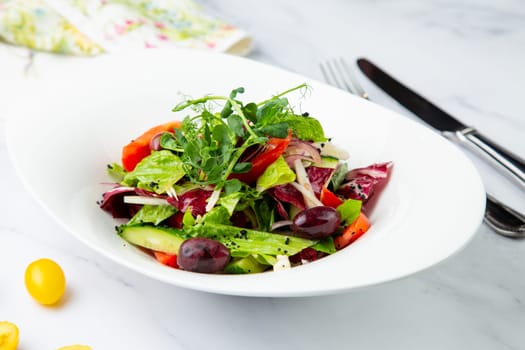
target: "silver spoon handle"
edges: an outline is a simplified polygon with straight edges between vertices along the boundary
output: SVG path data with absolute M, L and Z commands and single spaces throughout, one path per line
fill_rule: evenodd
M 525 237 L 525 215 L 524 215 L 500 202 L 487 193 L 486 206 L 486 210 L 484 219 L 488 226 L 498 233 L 504 236 L 514 238 Z

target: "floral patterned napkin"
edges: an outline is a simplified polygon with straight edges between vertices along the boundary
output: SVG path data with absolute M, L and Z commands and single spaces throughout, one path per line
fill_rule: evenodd
M 205 15 L 192 0 L 0 0 L 0 40 L 10 44 L 25 47 L 33 50 L 72 55 L 93 55 L 130 49 L 179 47 L 207 49 L 243 55 L 249 52 L 251 40 L 244 32 L 230 25 Z

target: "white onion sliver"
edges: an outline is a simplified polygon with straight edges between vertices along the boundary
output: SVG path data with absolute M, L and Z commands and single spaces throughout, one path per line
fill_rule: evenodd
M 169 196 L 178 200 L 178 197 L 176 192 L 174 188 L 172 187 L 170 188 L 165 192 L 169 195 L 167 196 Z
M 303 186 L 297 183 L 293 182 L 290 184 L 295 187 L 303 196 L 305 200 L 305 203 L 308 208 L 319 206 L 323 206 L 322 202 L 321 202 L 316 198 L 314 193 L 310 190 L 311 191 L 308 190 Z
M 296 174 L 296 178 L 298 183 L 307 188 L 311 188 L 311 186 L 304 167 L 300 159 L 296 159 L 294 162 L 294 166 Z
M 271 229 L 272 231 L 281 227 L 288 226 L 292 224 L 293 222 L 290 220 L 282 220 L 273 223 Z
M 209 196 L 208 202 L 205 209 L 207 213 L 208 212 L 211 211 L 214 207 L 218 200 L 219 200 L 221 192 L 221 189 L 216 189 L 216 191 L 215 189 L 210 197 Z
M 301 160 L 297 159 L 294 163 L 294 166 L 297 178 L 297 183 L 293 183 L 291 184 L 302 193 L 305 201 L 306 206 L 309 208 L 317 206 L 321 206 L 323 205 L 316 197 L 313 191 L 305 169 L 303 165 Z
M 138 196 L 124 196 L 123 201 L 128 204 L 150 205 L 169 205 L 169 204 L 165 199 L 161 198 L 150 197 Z

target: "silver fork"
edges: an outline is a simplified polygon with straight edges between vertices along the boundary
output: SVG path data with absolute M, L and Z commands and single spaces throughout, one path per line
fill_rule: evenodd
M 337 59 L 332 59 L 320 64 L 321 71 L 326 82 L 341 89 L 346 90 L 351 93 L 366 99 L 369 98 L 367 93 L 360 85 L 352 69 L 349 67 L 344 59 L 339 58 Z
M 501 235 L 512 238 L 520 238 L 525 237 L 525 215 L 524 215 L 500 202 L 488 193 L 486 199 L 486 209 L 484 219 L 488 226 Z M 369 99 L 367 92 L 361 86 L 353 71 L 341 57 L 337 59 L 332 59 L 320 64 L 320 68 L 324 78 L 327 83 L 366 99 Z

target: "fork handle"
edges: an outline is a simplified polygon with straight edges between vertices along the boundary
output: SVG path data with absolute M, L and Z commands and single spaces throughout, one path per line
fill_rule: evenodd
M 474 128 L 467 127 L 454 133 L 455 139 L 472 150 L 476 153 L 499 169 L 513 180 L 520 186 L 522 190 L 525 190 L 525 161 L 518 156 L 498 145 L 489 139 L 482 135 Z

